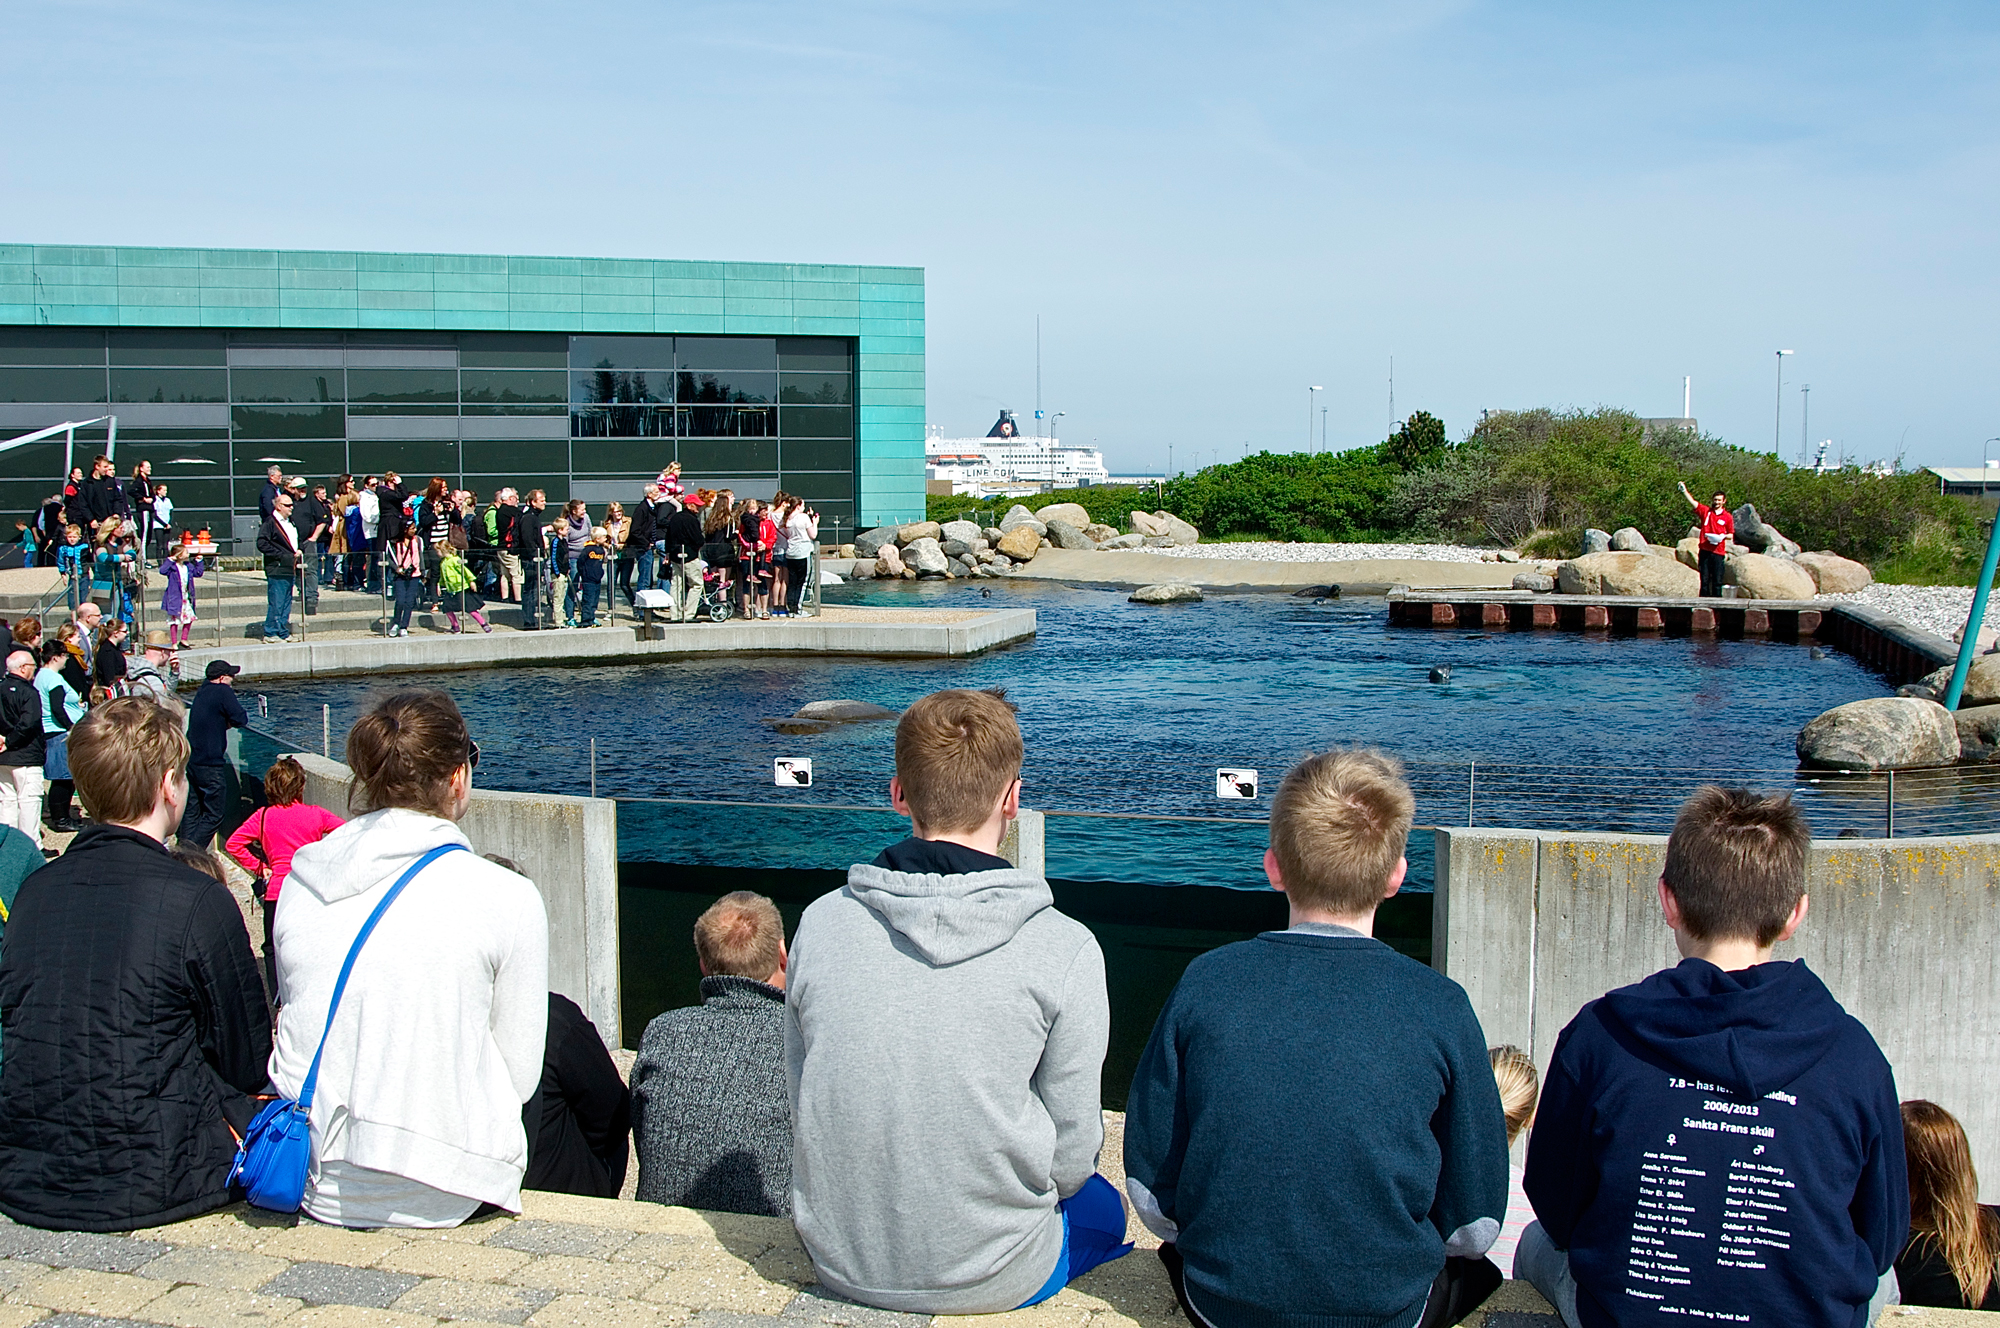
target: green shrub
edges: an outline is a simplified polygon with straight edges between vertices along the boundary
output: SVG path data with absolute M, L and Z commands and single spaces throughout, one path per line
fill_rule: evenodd
M 1017 497 L 929 496 L 926 505 L 927 520 L 942 522 L 963 518 L 977 520 L 983 525 L 994 523 L 1017 503 L 1031 511 L 1059 503 L 1075 503 L 1084 507 L 1094 521 L 1115 527 L 1122 532 L 1128 529 L 1130 511 L 1137 510 L 1152 512 L 1161 508 L 1157 489 L 1130 486 L 1092 486 Z

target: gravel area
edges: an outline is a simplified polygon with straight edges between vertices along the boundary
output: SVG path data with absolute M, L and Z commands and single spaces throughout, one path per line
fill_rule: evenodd
M 1481 550 L 1468 547 L 1438 544 L 1230 542 L 1147 550 L 1169 556 L 1213 558 L 1240 561 L 1266 561 L 1299 563 L 1377 559 L 1407 559 L 1464 563 L 1481 563 Z
M 1950 642 L 1962 628 L 1970 612 L 1973 593 L 1972 587 L 1895 585 L 1878 583 L 1852 594 L 1821 595 L 1821 599 L 1850 601 L 1886 614 L 1914 627 L 1931 632 Z M 1990 597 L 1984 622 L 1987 627 L 2000 626 L 1994 601 Z

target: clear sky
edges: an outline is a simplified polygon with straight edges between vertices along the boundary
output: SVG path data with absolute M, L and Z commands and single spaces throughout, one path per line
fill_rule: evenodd
M 999 408 L 1034 409 L 1036 315 L 1042 318 L 1042 398 L 1069 442 L 1097 440 L 1114 470 L 1157 469 L 1256 448 L 1301 449 L 1314 383 L 1335 449 L 1384 436 L 1394 355 L 1397 415 L 1427 408 L 1462 436 L 1482 408 L 1605 404 L 1678 415 L 1685 374 L 1703 427 L 1741 445 L 1771 447 L 1778 347 L 1798 351 L 1785 365 L 1784 454 L 1800 447 L 1800 384 L 1811 383 L 1811 434 L 1856 457 L 1977 466 L 1983 438 L 1999 434 L 2000 5 L 1400 3 L 1233 6 L 956 3 L 486 4 L 11 3 L 5 5 L 9 73 L 0 172 L 6 239 L 40 242 L 458 251 L 923 265 L 928 275 L 929 419 L 953 434 L 984 432 Z

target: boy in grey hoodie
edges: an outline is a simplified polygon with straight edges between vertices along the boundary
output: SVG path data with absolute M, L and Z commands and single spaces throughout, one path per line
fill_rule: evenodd
M 1110 1022 L 1102 954 L 1088 929 L 1056 911 L 1047 881 L 996 856 L 1008 822 L 1018 816 L 1022 739 L 1004 693 L 955 690 L 924 697 L 898 723 L 891 805 L 912 820 L 913 836 L 850 870 L 847 886 L 807 907 L 794 937 L 784 1037 L 794 1136 L 792 1193 L 795 1222 L 821 1281 L 841 1296 L 893 1311 L 953 1314 L 1006 1311 L 1051 1297 L 1072 1278 L 1126 1251 L 1123 1201 L 1094 1168 L 1104 1138 L 1098 1087 Z

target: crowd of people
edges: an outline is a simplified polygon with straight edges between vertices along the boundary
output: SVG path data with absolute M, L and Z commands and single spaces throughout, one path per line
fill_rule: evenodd
M 693 929 L 703 1001 L 646 1027 L 628 1090 L 581 1011 L 548 991 L 548 928 L 539 892 L 509 863 L 463 850 L 480 748 L 444 692 L 402 690 L 377 701 L 348 734 L 352 820 L 306 804 L 304 771 L 283 758 L 265 775 L 265 806 L 227 839 L 268 906 L 263 970 L 195 812 L 205 755 L 241 714 L 225 664 L 197 694 L 189 722 L 148 694 L 108 698 L 63 731 L 68 770 L 93 822 L 53 864 L 0 828 L 4 948 L 0 953 L 0 1213 L 35 1226 L 104 1231 L 155 1226 L 229 1203 L 236 1141 L 265 1096 L 296 1097 L 317 1064 L 307 1215 L 344 1226 L 452 1226 L 487 1210 L 518 1211 L 523 1187 L 616 1195 L 633 1148 L 641 1200 L 790 1217 L 827 1290 L 888 1311 L 987 1314 L 1035 1304 L 1129 1249 L 1127 1206 L 1161 1240 L 1159 1255 L 1189 1323 L 1233 1328 L 1287 1322 L 1441 1325 L 1460 1322 L 1511 1272 L 1540 1289 L 1571 1328 L 1654 1323 L 1662 1313 L 1756 1323 L 1866 1325 L 1893 1302 L 2000 1308 L 2000 1213 L 1981 1205 L 1965 1132 L 1942 1106 L 1899 1099 L 1888 1060 L 1804 963 L 1772 957 L 1806 922 L 1806 823 L 1788 798 L 1709 786 L 1679 811 L 1657 893 L 1680 963 L 1583 1006 L 1557 1041 L 1544 1077 L 1518 1048 L 1489 1047 L 1464 990 L 1373 937 L 1376 910 L 1403 885 L 1414 800 L 1395 760 L 1368 749 L 1316 754 L 1287 773 L 1274 800 L 1264 871 L 1289 908 L 1288 926 L 1196 957 L 1161 1010 L 1127 1095 L 1124 1196 L 1096 1171 L 1105 1136 L 1099 1089 L 1111 1022 L 1103 956 L 1090 930 L 1056 910 L 1047 881 L 999 856 L 1019 803 L 1023 737 L 1000 693 L 948 690 L 919 700 L 899 720 L 890 800 L 912 831 L 805 909 L 789 942 L 777 906 L 745 891 L 718 899 Z

